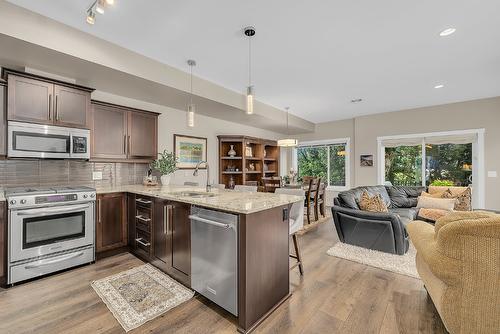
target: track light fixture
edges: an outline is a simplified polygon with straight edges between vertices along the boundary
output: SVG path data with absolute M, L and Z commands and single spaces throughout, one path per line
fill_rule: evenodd
M 86 19 L 87 23 L 92 25 L 95 24 L 96 14 L 96 13 L 103 14 L 104 14 L 106 6 L 112 5 L 114 4 L 114 0 L 95 0 L 87 10 L 87 15 Z

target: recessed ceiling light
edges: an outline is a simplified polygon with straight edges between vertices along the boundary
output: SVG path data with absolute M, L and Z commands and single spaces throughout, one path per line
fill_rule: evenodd
M 440 32 L 440 35 L 441 37 L 448 36 L 454 33 L 457 30 L 454 28 L 448 28 Z
M 359 98 L 355 99 L 353 99 L 352 98 L 351 103 L 358 103 L 363 101 L 363 99 Z
M 442 84 L 441 84 L 434 86 L 435 89 L 439 89 L 444 87 L 444 85 Z

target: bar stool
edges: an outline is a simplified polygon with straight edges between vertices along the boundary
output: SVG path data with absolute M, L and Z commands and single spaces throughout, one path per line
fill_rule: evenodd
M 289 233 L 291 235 L 294 247 L 295 253 L 288 256 L 298 261 L 289 269 L 291 270 L 298 266 L 299 268 L 300 275 L 304 274 L 302 258 L 299 245 L 297 236 L 297 232 L 303 228 L 304 222 L 304 207 L 302 202 L 297 202 L 292 204 L 289 215 L 289 222 L 290 226 Z M 302 189 L 295 189 L 277 188 L 275 191 L 276 194 L 284 194 L 305 197 L 305 191 Z

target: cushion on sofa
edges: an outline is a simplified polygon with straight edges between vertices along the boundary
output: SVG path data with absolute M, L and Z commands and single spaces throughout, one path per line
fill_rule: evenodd
M 391 200 L 391 207 L 396 208 L 409 208 L 416 207 L 418 197 L 427 189 L 422 186 L 418 187 L 402 186 L 385 186 Z
M 358 204 L 361 210 L 365 211 L 374 212 L 388 212 L 388 209 L 380 195 L 381 194 L 378 194 L 371 196 L 367 193 L 369 192 L 364 191 L 361 196 L 360 200 Z
M 452 211 L 454 210 L 455 203 L 457 202 L 457 199 L 453 198 L 437 198 L 421 196 L 418 199 L 417 207 L 418 209 L 422 208 L 437 209 Z
M 472 211 L 472 194 L 471 189 L 472 188 L 468 187 L 464 191 L 456 195 L 449 189 L 445 191 L 442 197 L 445 198 L 455 198 L 458 200 L 456 201 L 454 209 L 458 211 Z
M 371 196 L 378 195 L 379 193 L 386 207 L 390 207 L 391 201 L 386 189 L 384 186 L 366 186 L 354 188 L 350 190 L 341 192 L 338 195 L 339 198 L 344 207 L 355 209 L 360 209 L 358 203 L 364 191 L 365 191 Z

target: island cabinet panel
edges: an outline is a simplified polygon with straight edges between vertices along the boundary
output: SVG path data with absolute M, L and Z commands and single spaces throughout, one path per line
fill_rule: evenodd
M 91 159 L 103 161 L 144 162 L 149 162 L 157 158 L 157 125 L 158 114 L 149 112 L 97 101 L 92 101 L 92 123 L 91 128 L 92 140 Z
M 6 202 L 2 201 L 0 204 L 0 285 L 3 286 L 6 284 L 7 280 L 7 217 Z
M 128 154 L 130 159 L 149 159 L 153 160 L 156 159 L 157 153 L 157 114 L 138 112 L 129 112 L 128 125 L 128 144 L 129 150 Z
M 55 104 L 55 120 L 59 126 L 80 127 L 84 128 L 89 126 L 90 110 L 90 92 L 64 86 L 56 85 L 54 86 Z
M 70 127 L 87 128 L 90 126 L 90 98 L 92 89 L 26 73 L 9 70 L 4 72 L 7 77 L 8 87 L 8 119 L 11 120 Z
M 190 259 L 191 254 L 190 249 L 190 223 L 189 219 L 190 205 L 183 203 L 172 201 L 159 199 L 155 199 L 154 206 L 153 231 L 153 264 L 174 278 L 186 285 L 190 287 L 190 268 L 191 264 Z
M 240 216 L 239 235 L 239 291 L 238 298 L 239 314 L 238 318 L 239 332 L 250 332 L 290 296 L 289 287 L 289 228 L 288 217 L 289 205 Z
M 126 145 L 127 147 L 127 134 L 128 114 L 126 110 L 109 106 L 94 103 L 92 107 L 91 144 L 91 158 L 127 159 Z
M 127 245 L 127 195 L 123 193 L 98 194 L 96 212 L 96 252 L 108 251 L 122 247 Z
M 5 156 L 7 152 L 6 142 L 7 138 L 6 115 L 6 92 L 7 94 L 6 87 L 1 80 L 0 83 L 0 156 Z
M 54 85 L 51 83 L 21 76 L 13 75 L 8 75 L 8 118 L 11 120 L 32 122 L 46 124 L 53 124 L 53 109 Z

